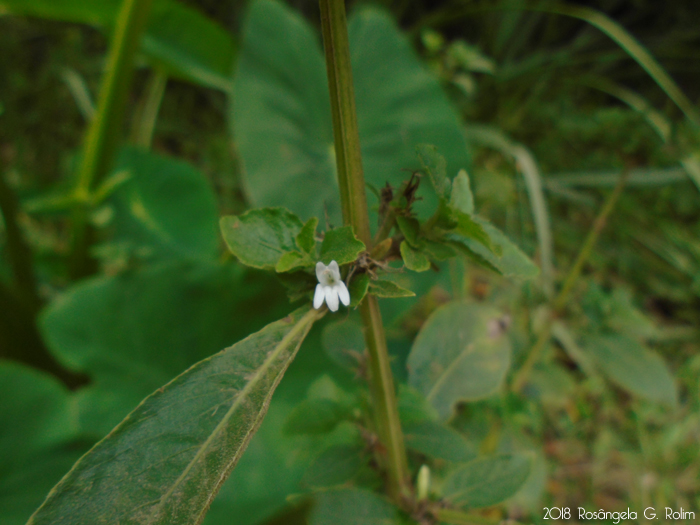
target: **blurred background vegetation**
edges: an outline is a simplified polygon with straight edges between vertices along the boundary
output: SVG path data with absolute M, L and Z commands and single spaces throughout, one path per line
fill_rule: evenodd
M 480 213 L 502 228 L 543 270 L 539 282 L 521 283 L 461 262 L 413 279 L 419 299 L 396 300 L 384 310 L 398 379 L 405 378 L 405 361 L 414 336 L 435 308 L 455 297 L 496 305 L 509 316 L 513 349 L 511 378 L 520 370 L 538 333 L 543 308 L 572 265 L 603 204 L 625 173 L 625 187 L 578 281 L 521 393 L 510 390 L 462 407 L 451 423 L 480 452 L 533 450 L 537 465 L 526 486 L 508 504 L 484 512 L 485 519 L 543 520 L 542 505 L 640 510 L 647 506 L 700 509 L 700 353 L 700 118 L 700 13 L 696 1 L 604 0 L 574 4 L 497 0 L 433 2 L 398 0 L 372 4 L 389 13 L 422 65 L 442 87 L 466 143 L 458 161 L 467 164 Z M 252 202 L 244 168 L 251 145 L 240 147 L 236 116 L 244 114 L 234 86 L 246 55 L 247 2 L 199 0 L 156 1 L 128 96 L 120 150 L 101 198 L 90 212 L 92 268 L 78 279 L 70 273 L 71 196 L 88 125 L 93 116 L 118 2 L 0 0 L 0 391 L 0 514 L 4 523 L 23 523 L 75 460 L 125 416 L 144 397 L 196 361 L 227 346 L 291 310 L 283 288 L 274 277 L 241 267 L 225 255 L 215 226 L 220 215 L 243 212 Z M 331 437 L 284 432 L 290 410 L 312 392 L 357 388 L 357 380 L 323 352 L 322 327 L 313 331 L 278 391 L 265 423 L 213 506 L 206 524 L 304 523 L 307 506 L 289 495 L 304 493 L 306 468 Z M 626 337 L 652 368 L 671 370 L 672 390 L 646 368 L 615 361 L 617 352 L 581 354 L 591 337 Z M 318 29 L 318 3 L 302 0 L 286 4 Z M 362 80 L 371 99 L 373 77 Z M 362 11 L 364 2 L 350 2 L 348 9 Z M 422 456 L 414 450 L 411 460 L 419 466 Z M 381 57 L 390 72 L 392 57 Z

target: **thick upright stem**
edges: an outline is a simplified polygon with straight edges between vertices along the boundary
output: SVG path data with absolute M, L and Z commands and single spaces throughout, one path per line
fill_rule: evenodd
M 101 87 L 97 113 L 90 125 L 87 137 L 83 159 L 76 189 L 77 205 L 73 215 L 73 233 L 71 259 L 71 277 L 78 278 L 88 274 L 91 266 L 88 254 L 90 235 L 88 220 L 91 196 L 95 185 L 110 169 L 122 132 L 123 117 L 132 77 L 134 57 L 147 21 L 152 0 L 123 0 L 117 22 L 107 62 L 107 67 Z
M 344 223 L 352 226 L 357 236 L 371 250 L 371 239 L 354 96 L 344 0 L 320 0 L 322 28 L 330 92 L 339 185 Z M 397 402 L 384 330 L 378 303 L 374 296 L 367 296 L 361 304 L 360 309 L 370 361 L 370 385 L 377 431 L 382 444 L 386 450 L 384 465 L 387 471 L 390 494 L 397 499 L 408 494 L 410 480 L 403 438 L 398 413 Z

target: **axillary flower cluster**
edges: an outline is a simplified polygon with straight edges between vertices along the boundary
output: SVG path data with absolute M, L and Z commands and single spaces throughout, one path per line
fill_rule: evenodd
M 319 309 L 325 301 L 332 312 L 337 312 L 340 300 L 347 307 L 350 303 L 350 295 L 345 283 L 341 280 L 339 267 L 337 262 L 333 259 L 328 266 L 319 261 L 316 265 L 316 275 L 319 282 L 316 287 L 313 303 L 314 309 Z

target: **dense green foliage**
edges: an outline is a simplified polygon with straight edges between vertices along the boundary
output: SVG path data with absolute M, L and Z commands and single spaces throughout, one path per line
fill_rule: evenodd
M 130 22 L 121 0 L 0 0 L 0 522 L 5 523 L 91 523 L 384 525 L 543 522 L 542 506 L 641 511 L 647 506 L 700 511 L 700 357 L 700 243 L 700 78 L 696 67 L 700 43 L 695 2 L 589 2 L 586 6 L 553 2 L 349 2 L 347 27 L 371 234 L 368 240 L 344 217 L 329 90 L 317 2 L 154 0 L 143 32 Z M 380 437 L 384 417 L 367 333 L 375 329 L 357 307 L 379 297 L 396 395 L 382 401 L 395 405 L 409 475 L 396 495 L 391 479 L 394 457 Z M 338 262 L 351 304 L 334 313 L 312 308 L 318 263 Z M 110 76 L 102 74 L 108 56 L 124 56 L 117 88 L 125 109 L 104 92 Z M 133 64 L 118 31 L 139 48 Z M 90 140 L 116 146 L 90 152 Z

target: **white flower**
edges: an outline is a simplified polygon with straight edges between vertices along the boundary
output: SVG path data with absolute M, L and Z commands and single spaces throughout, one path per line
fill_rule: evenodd
M 319 283 L 316 288 L 313 303 L 314 309 L 319 309 L 322 305 L 325 299 L 329 309 L 333 312 L 338 311 L 339 299 L 347 307 L 350 303 L 350 298 L 348 290 L 345 284 L 341 279 L 338 263 L 334 260 L 327 266 L 319 261 L 316 266 L 316 273 Z

